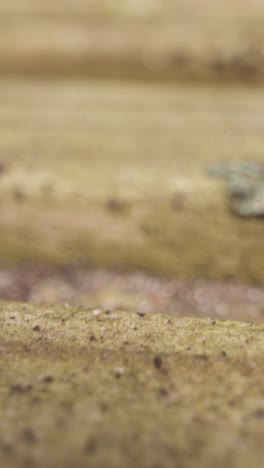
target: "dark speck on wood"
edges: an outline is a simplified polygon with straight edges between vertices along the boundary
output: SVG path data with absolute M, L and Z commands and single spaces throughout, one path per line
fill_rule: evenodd
M 155 356 L 153 360 L 155 368 L 160 369 L 162 366 L 162 360 L 159 356 Z

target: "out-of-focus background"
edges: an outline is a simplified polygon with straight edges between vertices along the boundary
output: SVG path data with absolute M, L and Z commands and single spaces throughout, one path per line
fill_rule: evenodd
M 144 312 L 159 310 L 181 315 L 207 315 L 222 318 L 263 320 L 264 289 L 263 221 L 264 207 L 264 139 L 264 46 L 263 37 L 264 4 L 259 0 L 187 0 L 183 1 L 161 0 L 67 0 L 63 1 L 11 0 L 0 4 L 0 298 L 37 302 L 71 302 L 107 308 L 123 307 Z

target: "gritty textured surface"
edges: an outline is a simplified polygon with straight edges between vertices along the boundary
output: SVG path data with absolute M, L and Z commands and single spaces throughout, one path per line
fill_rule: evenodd
M 263 458 L 264 410 L 263 399 L 264 389 L 263 376 L 264 326 L 251 323 L 175 317 L 156 314 L 149 315 L 58 306 L 52 307 L 38 307 L 30 305 L 2 303 L 0 310 L 0 350 L 1 356 L 0 389 L 0 452 L 2 467 L 70 467 L 75 466 L 108 467 L 175 467 L 175 461 L 182 467 L 202 467 L 216 467 L 231 466 L 235 468 L 261 467 Z

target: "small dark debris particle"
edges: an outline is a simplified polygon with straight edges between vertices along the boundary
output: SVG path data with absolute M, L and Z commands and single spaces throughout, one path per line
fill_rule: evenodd
M 120 378 L 123 374 L 124 373 L 124 369 L 122 368 L 116 368 L 114 372 L 116 378 Z
M 103 413 L 107 412 L 109 409 L 109 405 L 107 403 L 103 402 L 100 403 L 100 408 Z
M 5 173 L 6 172 L 8 168 L 8 164 L 6 162 L 2 161 L 0 161 L 0 173 L 1 175 Z
M 160 387 L 159 391 L 160 395 L 164 397 L 168 396 L 168 390 L 164 387 Z
M 184 208 L 185 202 L 186 202 L 184 194 L 178 193 L 174 195 L 174 196 L 171 200 L 171 205 L 174 210 L 182 210 L 180 209 Z
M 161 368 L 163 363 L 161 358 L 159 356 L 155 356 L 153 360 L 155 368 L 159 369 Z
M 85 444 L 84 451 L 85 449 L 85 452 L 89 453 L 93 453 L 95 452 L 97 447 L 97 443 L 95 438 L 91 437 L 92 438 L 89 438 Z
M 228 401 L 228 405 L 231 407 L 235 406 L 236 402 L 234 399 L 232 399 Z
M 12 445 L 6 442 L 1 440 L 0 443 L 0 449 L 6 453 L 10 454 L 13 450 Z
M 145 317 L 145 313 L 141 312 L 137 312 L 137 315 L 142 318 Z
M 211 324 L 214 325 L 216 325 L 216 321 L 214 320 L 212 320 Z
M 55 381 L 53 380 L 55 380 L 53 376 L 49 375 L 45 375 L 47 376 L 43 376 L 42 381 L 45 383 L 51 383 Z
M 222 356 L 225 357 L 227 356 L 227 354 L 225 350 L 222 351 Z
M 258 408 L 253 412 L 252 416 L 253 416 L 259 419 L 262 418 L 264 418 L 264 408 Z
M 10 391 L 13 392 L 21 393 L 25 393 L 33 389 L 31 384 L 23 384 L 17 383 L 19 384 L 12 384 L 10 387 Z
M 116 213 L 120 213 L 124 212 L 128 205 L 127 204 L 124 200 L 119 199 L 115 198 L 110 198 L 106 201 L 105 205 L 108 210 Z
M 135 326 L 134 328 L 133 326 L 133 330 L 138 330 L 138 327 Z
M 27 442 L 31 443 L 35 443 L 37 440 L 36 436 L 34 432 L 31 428 L 24 428 L 21 434 L 23 439 Z
M 129 345 L 129 341 L 124 341 L 124 345 Z
M 192 349 L 191 345 L 190 347 L 189 345 L 186 349 L 187 351 L 188 349 L 188 351 Z
M 25 198 L 25 193 L 21 190 L 23 189 L 17 188 L 15 188 L 13 192 L 13 198 L 18 202 L 20 202 L 24 200 Z
M 33 331 L 38 332 L 42 329 L 39 327 L 41 326 L 37 325 L 33 327 Z
M 168 318 L 167 323 L 168 325 L 172 323 L 173 322 L 169 319 Z
M 96 341 L 96 337 L 93 335 L 90 336 L 90 341 Z
M 107 314 L 110 314 L 111 312 L 112 311 L 108 309 L 104 311 L 106 315 Z
M 207 361 L 209 359 L 207 355 L 205 354 L 201 354 L 199 355 L 195 355 L 195 358 L 205 361 Z
M 11 316 L 9 317 L 11 320 L 15 320 L 17 318 L 15 316 Z

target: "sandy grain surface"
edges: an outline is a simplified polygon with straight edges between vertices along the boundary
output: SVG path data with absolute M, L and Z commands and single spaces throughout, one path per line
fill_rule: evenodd
M 175 467 L 175 461 L 186 468 L 196 465 L 201 467 L 230 466 L 235 468 L 262 467 L 263 452 L 263 324 L 188 318 L 177 318 L 170 315 L 142 314 L 57 305 L 53 307 L 9 303 L 1 304 L 0 317 L 1 330 L 0 343 L 1 361 L 0 384 L 0 448 L 1 462 L 7 467 L 69 467 L 73 466 L 112 467 L 134 466 L 145 467 Z

